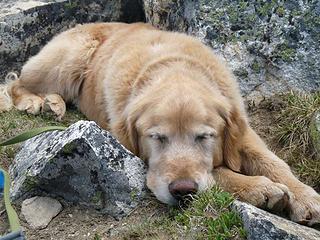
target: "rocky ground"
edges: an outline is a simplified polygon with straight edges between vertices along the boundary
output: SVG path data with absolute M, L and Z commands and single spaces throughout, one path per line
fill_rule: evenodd
M 183 236 L 188 240 L 188 234 L 175 225 L 178 220 L 171 221 L 178 215 L 172 215 L 172 209 L 160 203 L 151 195 L 147 193 L 147 197 L 139 204 L 139 206 L 126 217 L 119 221 L 89 208 L 67 204 L 62 201 L 63 209 L 61 213 L 51 221 L 49 225 L 45 229 L 39 230 L 33 230 L 25 221 L 22 215 L 20 215 L 28 239 L 101 239 L 179 239 Z M 276 138 L 279 130 L 279 121 L 283 115 L 287 105 L 288 97 L 274 97 L 274 98 L 263 101 L 257 106 L 248 102 L 248 108 L 251 125 L 268 144 L 272 150 L 289 162 L 295 171 L 303 180 L 320 190 L 319 172 L 313 171 L 314 167 L 310 167 L 304 158 L 302 166 L 300 162 L 301 158 L 294 161 L 289 157 L 293 149 L 288 148 Z M 52 124 L 55 123 L 50 116 L 35 117 L 16 112 L 1 115 L 4 117 L 0 124 L 2 128 L 2 133 L 6 132 L 6 136 L 11 136 L 23 130 L 28 126 Z M 1 165 L 7 168 L 17 149 L 9 147 L 1 150 Z M 68 114 L 63 124 L 67 125 L 83 117 L 75 112 Z M 7 227 L 5 220 L 5 213 L 0 210 L 1 218 L 0 231 L 3 233 Z M 237 233 L 233 238 L 241 238 Z M 20 214 L 20 209 L 18 205 L 17 209 Z M 179 229 L 179 231 L 173 231 L 173 229 Z M 14 118 L 12 121 L 8 118 Z M 316 106 L 319 108 L 320 104 Z M 306 159 L 309 157 L 305 155 Z
M 67 203 L 61 199 L 59 199 L 63 206 L 62 212 L 50 222 L 49 226 L 41 230 L 32 229 L 26 221 L 21 213 L 20 203 L 16 207 L 21 219 L 28 239 L 120 239 L 148 239 L 159 236 L 163 239 L 172 239 L 170 233 L 177 239 L 186 234 L 183 229 L 176 230 L 175 222 L 171 219 L 178 215 L 184 223 L 186 216 L 177 212 L 171 212 L 174 210 L 160 203 L 152 196 L 149 192 L 140 204 L 126 217 L 119 221 L 107 215 L 87 207 L 82 207 L 76 204 L 74 205 Z M 0 133 L 5 139 L 13 136 L 22 131 L 32 128 L 47 125 L 68 125 L 80 119 L 85 119 L 82 115 L 74 111 L 69 112 L 62 123 L 55 122 L 50 115 L 46 115 L 34 117 L 15 111 L 1 114 L 0 127 Z M 13 147 L 5 147 L 0 150 L 0 165 L 7 169 L 19 147 L 15 146 Z M 8 228 L 7 221 L 3 205 L 0 208 L 1 216 L 0 221 L 0 234 L 5 233 Z M 237 231 L 233 235 L 237 236 Z M 236 221 L 240 224 L 239 220 Z

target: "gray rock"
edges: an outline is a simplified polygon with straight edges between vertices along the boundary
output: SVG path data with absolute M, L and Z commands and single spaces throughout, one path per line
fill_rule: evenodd
M 240 215 L 243 221 L 245 229 L 247 233 L 247 239 L 250 240 L 316 240 L 320 239 L 320 232 L 314 229 L 301 225 L 280 217 L 267 212 L 257 208 L 249 204 L 238 201 L 235 201 L 232 206 Z
M 62 208 L 62 206 L 59 201 L 56 200 L 51 198 L 45 197 L 40 197 L 37 196 L 32 198 L 23 201 L 21 209 L 21 213 L 24 217 L 31 228 L 36 229 L 41 229 L 45 228 L 49 224 L 51 220 L 61 212 Z
M 141 0 L 75 0 L 71 1 L 67 0 L 35 0 L 31 1 L 21 0 L 8 0 L 4 1 L 0 1 L 0 84 L 9 71 L 15 71 L 19 72 L 23 64 L 29 57 L 35 55 L 40 49 L 44 45 L 55 35 L 60 32 L 72 27 L 79 23 L 116 21 L 129 22 L 144 21 L 144 15 Z
M 238 78 L 243 95 L 250 99 L 255 99 L 293 89 L 294 90 L 311 91 L 320 89 L 320 70 L 318 66 L 320 62 L 320 50 L 319 46 L 320 36 L 320 1 L 267 1 L 201 0 L 197 1 L 189 0 L 182 1 L 154 0 L 143 0 L 146 12 L 146 19 L 154 25 L 160 28 L 185 32 L 197 36 L 214 49 L 228 64 Z
M 311 140 L 313 148 L 314 151 L 318 159 L 320 159 L 320 111 L 319 111 L 315 113 L 311 121 L 310 126 L 310 132 Z
M 66 201 L 94 208 L 117 218 L 124 216 L 132 210 L 138 203 L 144 194 L 145 190 L 145 171 L 143 161 L 136 157 L 122 146 L 110 133 L 103 130 L 96 125 L 96 123 L 87 121 L 80 121 L 70 126 L 66 131 L 56 131 L 45 133 L 26 141 L 19 153 L 17 154 L 14 162 L 10 169 L 10 173 L 12 181 L 11 190 L 11 198 L 15 201 L 20 201 L 33 196 L 50 196 L 54 198 L 62 198 Z

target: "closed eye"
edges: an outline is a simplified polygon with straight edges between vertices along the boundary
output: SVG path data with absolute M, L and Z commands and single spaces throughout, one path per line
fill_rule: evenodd
M 157 133 L 153 133 L 148 136 L 153 139 L 158 141 L 163 144 L 168 142 L 168 137 L 165 135 Z
M 195 140 L 197 142 L 204 142 L 202 141 L 213 139 L 215 137 L 214 133 L 202 133 L 204 134 L 200 134 L 196 135 Z

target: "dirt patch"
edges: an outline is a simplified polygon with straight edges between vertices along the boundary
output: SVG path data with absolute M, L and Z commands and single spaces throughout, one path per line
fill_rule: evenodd
M 275 98 L 271 100 L 265 100 L 261 102 L 258 106 L 253 106 L 248 103 L 248 109 L 249 121 L 251 126 L 265 142 L 271 150 L 278 154 L 282 149 L 274 135 L 277 128 L 276 126 L 278 117 L 279 117 L 282 106 L 283 108 L 283 103 L 279 98 Z
M 77 239 L 82 240 L 95 239 L 93 240 L 112 239 L 122 239 L 122 232 L 132 225 L 145 221 L 149 218 L 154 218 L 163 212 L 167 211 L 167 207 L 157 202 L 157 200 L 152 198 L 147 199 L 127 217 L 119 221 L 105 215 L 103 215 L 97 211 L 78 206 L 65 206 L 62 212 L 57 217 L 52 220 L 47 228 L 42 230 L 31 230 L 21 216 L 22 224 L 25 229 L 27 239 L 33 240 L 43 239 L 66 240 L 72 240 Z

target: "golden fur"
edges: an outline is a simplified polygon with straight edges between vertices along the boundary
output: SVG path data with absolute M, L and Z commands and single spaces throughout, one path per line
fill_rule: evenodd
M 147 184 L 159 200 L 170 204 L 176 202 L 167 186 L 178 179 L 189 179 L 176 185 L 190 188 L 191 183 L 201 191 L 217 183 L 226 190 L 236 194 L 242 199 L 257 206 L 273 210 L 288 210 L 293 221 L 311 224 L 320 222 L 320 196 L 311 188 L 305 185 L 295 178 L 286 163 L 269 151 L 264 143 L 250 127 L 236 81 L 223 62 L 213 54 L 211 50 L 196 39 L 183 34 L 160 31 L 146 24 L 99 23 L 81 25 L 60 34 L 54 38 L 35 56 L 25 64 L 18 79 L 2 86 L 0 90 L 0 112 L 11 108 L 11 99 L 5 96 L 10 95 L 14 106 L 19 109 L 34 114 L 42 110 L 52 110 L 60 120 L 65 112 L 65 102 L 73 102 L 86 116 L 114 134 L 124 146 L 148 162 Z

